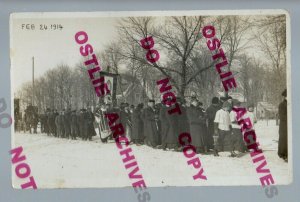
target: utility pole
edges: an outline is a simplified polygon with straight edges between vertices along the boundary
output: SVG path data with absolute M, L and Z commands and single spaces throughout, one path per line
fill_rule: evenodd
M 32 94 L 32 106 L 34 106 L 34 98 L 35 92 L 34 77 L 34 57 L 32 57 L 32 89 L 33 87 Z

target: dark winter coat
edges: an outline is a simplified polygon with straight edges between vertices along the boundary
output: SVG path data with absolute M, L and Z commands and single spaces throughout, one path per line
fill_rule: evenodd
M 79 123 L 79 134 L 81 138 L 84 138 L 86 135 L 86 133 L 85 124 L 86 126 L 85 121 L 85 115 L 84 113 L 86 112 L 80 112 L 78 119 Z
M 162 131 L 162 144 L 170 144 L 174 145 L 175 143 L 177 146 L 178 142 L 178 137 L 180 133 L 179 128 L 180 130 L 180 123 L 179 121 L 181 114 L 170 114 L 169 115 L 168 110 L 170 110 L 170 107 L 163 106 L 160 112 L 160 116 Z
M 131 116 L 132 126 L 132 134 L 131 139 L 134 140 L 142 140 L 144 139 L 143 134 L 143 125 L 142 114 L 142 110 L 140 109 L 135 109 Z
M 94 126 L 95 117 L 93 113 L 91 112 L 86 112 L 86 116 L 87 128 L 87 135 L 90 139 L 93 136 L 97 135 L 96 134 Z
M 280 119 L 279 128 L 279 136 L 278 151 L 278 155 L 281 157 L 287 157 L 288 153 L 288 140 L 287 135 L 288 137 L 287 128 L 287 101 L 285 100 L 281 102 L 279 106 L 279 121 Z
M 179 133 L 188 132 L 190 131 L 188 118 L 187 113 L 187 107 L 186 107 L 182 105 L 180 105 L 181 114 L 179 116 L 178 114 L 179 121 L 178 119 L 179 124 L 178 122 L 179 128 Z
M 151 142 L 149 143 L 153 146 L 156 146 L 158 143 L 158 131 L 155 119 L 155 111 L 153 108 L 149 107 L 143 111 L 144 133 L 144 135 L 147 142 Z
M 71 133 L 73 137 L 76 137 L 78 135 L 78 131 L 77 128 L 78 130 L 77 123 L 77 117 L 76 112 L 72 112 L 71 117 Z
M 55 120 L 56 128 L 57 128 L 57 132 L 58 136 L 62 137 L 64 133 L 63 120 L 63 115 L 58 115 Z
M 204 147 L 204 137 L 206 132 L 205 117 L 206 119 L 205 114 L 202 110 L 203 109 L 194 106 L 190 106 L 187 110 L 187 114 L 189 122 L 191 138 L 192 138 L 192 145 L 194 145 L 196 147 Z

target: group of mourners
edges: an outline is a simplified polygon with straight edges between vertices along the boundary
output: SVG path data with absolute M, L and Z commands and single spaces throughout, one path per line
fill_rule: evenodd
M 213 97 L 210 106 L 206 109 L 203 108 L 203 104 L 195 97 L 191 98 L 188 105 L 183 99 L 178 97 L 176 102 L 180 105 L 181 113 L 169 115 L 170 106 L 165 105 L 161 103 L 156 104 L 154 100 L 150 99 L 145 107 L 142 103 L 136 106 L 125 103 L 121 103 L 119 107 L 114 107 L 110 104 L 104 104 L 92 111 L 90 107 L 86 109 L 76 110 L 69 109 L 60 111 L 47 109 L 45 114 L 40 115 L 41 132 L 55 137 L 76 139 L 78 137 L 84 140 L 92 140 L 92 137 L 96 135 L 95 128 L 99 130 L 101 141 L 105 143 L 113 139 L 111 134 L 103 137 L 104 128 L 109 129 L 105 113 L 118 113 L 122 124 L 125 129 L 128 138 L 131 144 L 142 145 L 146 145 L 153 148 L 167 150 L 181 151 L 182 147 L 180 146 L 178 138 L 181 133 L 188 132 L 191 136 L 191 144 L 196 148 L 196 152 L 204 154 L 211 153 L 218 157 L 220 151 L 229 151 L 231 157 L 236 157 L 236 151 L 243 153 L 247 151 L 246 145 L 243 140 L 241 129 L 236 120 L 236 112 L 231 109 L 234 107 L 240 107 L 241 103 L 237 100 L 233 99 L 230 97 Z M 286 98 L 279 106 L 279 116 L 280 120 L 279 129 L 279 136 L 278 153 L 279 157 L 287 160 L 287 109 Z M 254 112 L 254 105 L 250 103 L 247 107 L 247 115 L 250 119 L 253 126 L 257 121 Z M 286 97 L 286 90 L 282 95 Z
M 72 109 L 63 110 L 59 112 L 56 110 L 48 108 L 45 114 L 40 115 L 41 131 L 43 133 L 47 133 L 48 136 L 52 135 L 55 137 L 75 139 L 78 137 L 82 138 L 84 140 L 92 140 L 92 136 L 95 136 L 96 134 L 94 126 L 95 117 L 93 113 L 90 108 L 78 110 L 70 110 Z
M 232 109 L 233 106 L 240 106 L 240 101 L 232 99 L 229 95 L 229 97 L 213 98 L 210 106 L 205 110 L 202 103 L 196 97 L 192 97 L 188 107 L 180 97 L 176 98 L 177 102 L 180 106 L 181 114 L 169 115 L 169 107 L 161 103 L 155 104 L 154 100 L 149 100 L 146 107 L 142 104 L 138 104 L 136 107 L 127 103 L 121 103 L 120 108 L 111 108 L 109 104 L 101 106 L 102 114 L 113 112 L 118 113 L 120 117 L 120 121 L 125 129 L 128 137 L 133 144 L 140 145 L 144 144 L 151 147 L 159 149 L 181 151 L 182 149 L 178 140 L 179 135 L 184 132 L 189 132 L 192 140 L 191 144 L 196 148 L 196 152 L 205 154 L 210 152 L 217 156 L 219 151 L 230 151 L 230 156 L 235 157 L 236 155 L 235 151 L 246 152 L 247 149 L 244 143 L 241 131 L 236 119 L 236 114 Z M 253 124 L 257 122 L 253 111 L 255 106 L 249 105 L 247 110 Z

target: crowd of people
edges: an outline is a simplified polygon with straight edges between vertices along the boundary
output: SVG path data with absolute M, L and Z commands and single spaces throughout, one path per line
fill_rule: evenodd
M 70 110 L 72 109 L 62 110 L 59 114 L 57 110 L 47 109 L 45 114 L 40 115 L 41 131 L 43 133 L 47 133 L 48 136 L 52 135 L 55 137 L 75 139 L 78 137 L 84 140 L 92 140 L 92 136 L 95 136 L 96 134 L 94 126 L 95 117 L 90 107 L 86 109 L 76 110 Z
M 146 106 L 139 104 L 136 107 L 127 103 L 121 103 L 120 108 L 111 108 L 109 104 L 102 106 L 99 110 L 98 114 L 113 113 L 118 113 L 120 117 L 120 121 L 125 129 L 128 137 L 133 144 L 140 145 L 144 144 L 150 147 L 159 149 L 181 151 L 181 147 L 178 141 L 178 136 L 185 131 L 191 133 L 192 143 L 196 147 L 196 152 L 205 154 L 210 152 L 217 156 L 219 151 L 229 151 L 232 157 L 236 156 L 235 151 L 246 152 L 247 150 L 243 140 L 241 131 L 236 119 L 236 114 L 232 109 L 233 106 L 238 106 L 241 104 L 238 100 L 234 100 L 230 97 L 220 99 L 216 97 L 213 98 L 210 106 L 205 110 L 202 103 L 198 101 L 196 97 L 192 97 L 189 106 L 181 98 L 177 98 L 177 101 L 180 106 L 181 114 L 171 115 L 168 114 L 169 107 L 161 103 L 155 104 L 155 100 L 149 100 Z M 256 123 L 256 119 L 253 111 L 255 106 L 249 104 L 248 109 L 248 113 L 251 118 L 252 124 Z
M 130 141 L 131 144 L 144 145 L 157 149 L 179 151 L 183 150 L 178 141 L 178 136 L 185 131 L 191 134 L 191 143 L 196 149 L 197 153 L 207 154 L 211 153 L 218 157 L 220 151 L 229 151 L 231 157 L 237 157 L 236 151 L 243 153 L 248 151 L 243 139 L 241 129 L 236 120 L 236 112 L 231 109 L 234 107 L 240 107 L 241 103 L 237 100 L 233 99 L 230 97 L 213 97 L 210 105 L 207 109 L 203 109 L 203 105 L 196 97 L 192 97 L 188 103 L 181 98 L 177 98 L 177 102 L 180 106 L 181 114 L 175 114 L 169 115 L 170 106 L 158 103 L 150 99 L 145 107 L 142 103 L 136 106 L 125 103 L 121 103 L 119 107 L 113 107 L 110 103 L 101 105 L 93 110 L 89 107 L 86 109 L 74 110 L 68 109 L 59 111 L 47 108 L 46 113 L 39 116 L 39 121 L 41 125 L 41 132 L 55 137 L 75 139 L 79 138 L 91 141 L 93 136 L 96 136 L 96 130 L 99 131 L 101 141 L 106 144 L 109 140 L 113 140 L 105 115 L 107 113 L 118 113 L 122 124 L 126 131 L 126 135 Z M 287 161 L 287 124 L 286 99 L 280 104 L 279 111 L 280 118 L 278 155 Z M 255 116 L 253 104 L 247 104 L 247 115 L 250 119 L 253 127 L 257 121 Z M 108 131 L 110 132 L 108 135 L 102 135 Z M 286 97 L 286 91 L 282 95 Z

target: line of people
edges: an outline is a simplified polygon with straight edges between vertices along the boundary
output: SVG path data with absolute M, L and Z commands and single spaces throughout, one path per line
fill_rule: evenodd
M 157 149 L 181 151 L 181 147 L 178 141 L 179 134 L 186 132 L 191 133 L 192 143 L 196 147 L 196 152 L 205 154 L 213 151 L 216 157 L 220 151 L 229 151 L 232 157 L 236 156 L 235 151 L 243 152 L 248 151 L 244 143 L 240 127 L 235 119 L 236 115 L 232 108 L 234 106 L 239 106 L 240 102 L 229 97 L 220 99 L 216 97 L 213 98 L 210 106 L 205 110 L 202 103 L 198 101 L 196 97 L 192 97 L 188 107 L 183 100 L 178 97 L 177 101 L 180 106 L 181 114 L 168 114 L 169 107 L 161 103 L 155 104 L 155 100 L 149 100 L 146 108 L 143 104 L 138 104 L 136 107 L 127 103 L 121 103 L 119 107 L 114 108 L 109 104 L 104 104 L 100 107 L 95 109 L 95 113 L 92 112 L 90 107 L 86 109 L 76 110 L 67 109 L 60 112 L 56 110 L 47 109 L 45 114 L 40 116 L 41 128 L 41 132 L 55 137 L 76 139 L 78 137 L 84 140 L 92 140 L 92 137 L 96 135 L 95 128 L 100 128 L 100 137 L 102 142 L 106 142 L 113 137 L 109 136 L 103 140 L 101 137 L 103 130 L 101 123 L 95 123 L 95 116 L 101 118 L 106 124 L 108 129 L 107 121 L 104 114 L 108 112 L 114 112 L 118 113 L 120 117 L 120 121 L 125 128 L 126 134 L 132 143 L 138 145 L 146 145 Z M 252 123 L 256 123 L 256 119 L 253 112 L 254 106 L 248 106 L 248 114 L 252 119 Z
M 181 110 L 181 114 L 169 115 L 168 112 L 170 106 L 166 106 L 161 103 L 155 104 L 154 100 L 148 100 L 148 106 L 144 108 L 143 104 L 140 104 L 135 107 L 126 103 L 121 103 L 120 108 L 110 109 L 106 108 L 102 113 L 105 114 L 105 111 L 113 111 L 119 113 L 120 117 L 120 121 L 125 128 L 126 134 L 133 144 L 141 145 L 144 144 L 154 148 L 179 151 L 182 149 L 178 141 L 179 134 L 183 132 L 190 132 L 192 139 L 192 143 L 196 148 L 196 153 L 207 153 L 213 150 L 216 157 L 219 151 L 230 151 L 232 157 L 236 156 L 235 151 L 245 152 L 247 149 L 242 138 L 242 134 L 235 118 L 235 112 L 231 111 L 233 106 L 239 106 L 241 103 L 235 100 L 230 97 L 221 99 L 214 97 L 210 106 L 205 110 L 202 103 L 198 101 L 195 97 L 191 98 L 190 106 L 186 106 L 181 98 L 176 98 Z M 256 123 L 256 119 L 253 112 L 254 107 L 248 105 L 248 114 L 252 119 L 252 123 Z
M 95 117 L 90 108 L 78 110 L 73 110 L 69 109 L 65 110 L 63 109 L 59 114 L 57 110 L 52 110 L 48 108 L 45 114 L 40 115 L 41 128 L 41 132 L 47 134 L 48 136 L 53 135 L 54 137 L 67 138 L 76 139 L 78 136 L 84 140 L 92 140 L 92 137 L 96 135 L 95 129 L 94 127 Z

